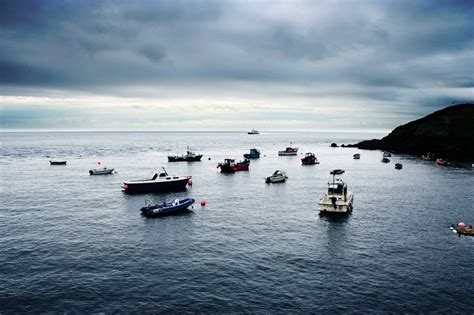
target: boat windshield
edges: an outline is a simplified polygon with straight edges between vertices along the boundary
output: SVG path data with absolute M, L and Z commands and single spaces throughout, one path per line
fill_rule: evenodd
M 331 194 L 343 194 L 344 189 L 344 185 L 342 183 L 338 183 L 334 184 L 330 183 L 328 187 L 328 193 Z

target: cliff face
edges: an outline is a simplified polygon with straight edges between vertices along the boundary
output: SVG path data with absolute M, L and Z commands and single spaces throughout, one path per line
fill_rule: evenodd
M 454 160 L 467 161 L 474 161 L 474 104 L 462 104 L 451 106 L 433 113 L 427 116 L 398 127 L 392 131 L 389 135 L 379 140 L 376 139 L 363 141 L 352 146 L 362 149 L 368 149 L 372 150 L 377 149 L 390 151 L 400 153 L 414 154 L 419 155 L 431 152 L 437 156 Z

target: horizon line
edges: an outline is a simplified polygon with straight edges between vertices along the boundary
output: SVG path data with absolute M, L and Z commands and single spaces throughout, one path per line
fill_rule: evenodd
M 0 128 L 0 133 L 31 132 L 103 132 L 151 132 L 174 133 L 247 133 L 249 130 L 165 130 L 143 129 L 44 129 L 40 128 L 36 129 L 16 129 L 12 128 L 4 129 Z M 272 130 L 260 131 L 259 130 L 260 134 L 275 133 L 283 133 L 294 132 L 298 133 L 307 132 L 356 132 L 379 133 L 389 133 L 394 129 L 361 129 L 311 129 L 303 130 L 305 129 L 289 130 Z

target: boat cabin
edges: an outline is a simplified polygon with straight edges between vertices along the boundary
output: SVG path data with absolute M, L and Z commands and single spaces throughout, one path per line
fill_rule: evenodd
M 339 180 L 338 181 L 330 183 L 328 183 L 328 195 L 346 195 L 347 193 L 347 185 L 343 182 Z
M 224 162 L 224 164 L 229 166 L 233 166 L 237 163 L 235 163 L 235 159 L 225 159 Z

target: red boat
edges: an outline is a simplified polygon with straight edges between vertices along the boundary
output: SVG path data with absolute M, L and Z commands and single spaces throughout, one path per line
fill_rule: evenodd
M 224 163 L 219 163 L 216 167 L 221 169 L 221 173 L 233 173 L 237 171 L 245 171 L 249 170 L 250 160 L 244 159 L 246 160 L 235 163 L 235 159 L 226 159 L 225 158 Z
M 438 165 L 444 166 L 448 166 L 451 164 L 448 161 L 441 158 L 438 158 L 435 163 Z

